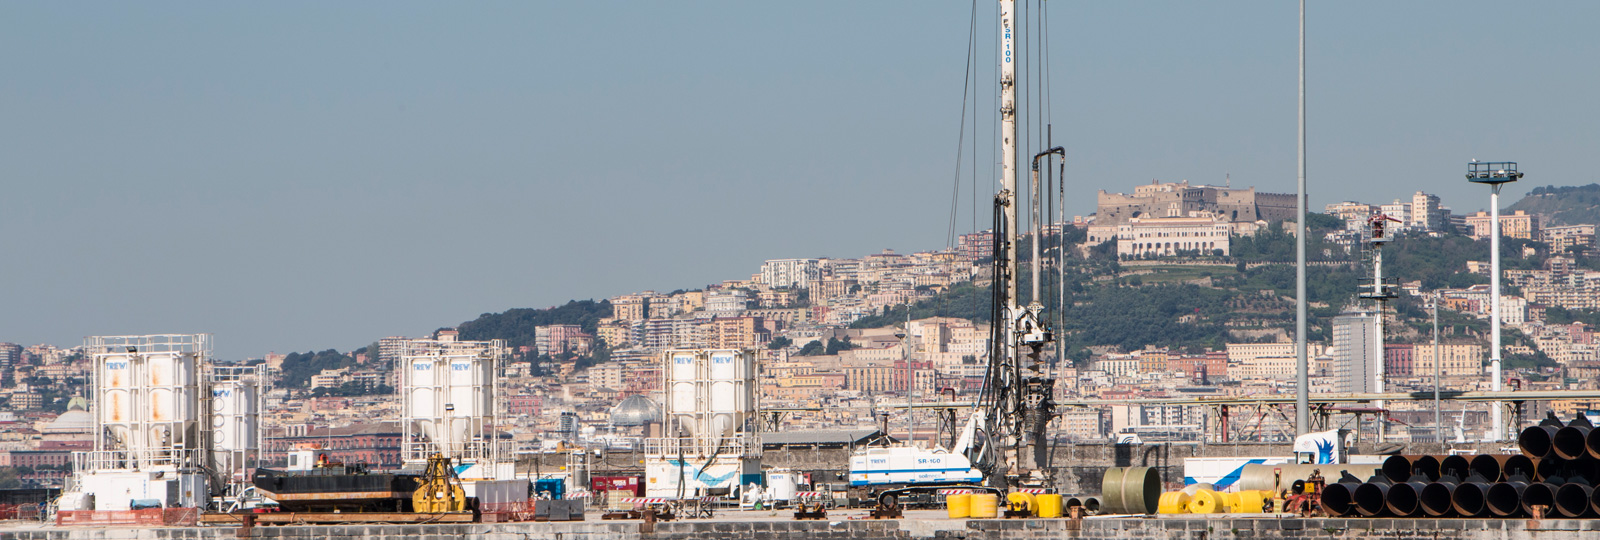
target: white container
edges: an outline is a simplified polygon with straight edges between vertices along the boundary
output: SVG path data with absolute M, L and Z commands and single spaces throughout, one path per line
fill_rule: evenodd
M 793 501 L 797 490 L 795 474 L 786 469 L 775 469 L 767 473 L 767 494 L 769 498 L 778 501 Z

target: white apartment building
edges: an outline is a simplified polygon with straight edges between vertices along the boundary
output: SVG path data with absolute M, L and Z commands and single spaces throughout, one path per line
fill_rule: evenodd
M 1231 224 L 1222 218 L 1208 215 L 1193 217 L 1153 218 L 1130 218 L 1127 223 L 1118 226 L 1117 238 L 1118 242 L 1117 248 L 1119 257 L 1168 256 L 1183 252 L 1199 252 L 1208 255 L 1220 250 L 1220 255 L 1226 256 L 1230 253 L 1229 242 L 1232 230 Z
M 747 301 L 746 295 L 741 290 L 726 290 L 724 291 L 714 291 L 707 295 L 705 302 L 705 311 L 720 314 L 736 313 L 745 310 Z
M 1332 370 L 1339 392 L 1363 393 L 1373 391 L 1373 376 L 1378 367 L 1373 351 L 1376 339 L 1376 318 L 1370 313 L 1348 313 L 1334 318 L 1331 352 L 1333 359 Z
M 1418 191 L 1412 196 L 1409 228 L 1414 230 L 1433 231 L 1442 231 L 1448 222 L 1449 209 L 1441 205 L 1439 196 Z
M 818 259 L 778 259 L 766 261 L 761 268 L 761 282 L 772 288 L 787 288 L 808 289 L 820 279 L 820 269 Z
M 1285 357 L 1296 358 L 1296 343 L 1290 342 L 1280 342 L 1278 343 L 1229 343 L 1225 345 L 1229 362 L 1246 362 L 1262 357 L 1269 357 L 1280 358 Z M 1323 344 L 1307 342 L 1308 358 L 1313 358 L 1323 354 Z
M 1380 205 L 1380 209 L 1381 213 L 1393 219 L 1399 220 L 1398 224 L 1390 225 L 1395 229 L 1403 230 L 1411 227 L 1412 219 L 1412 203 L 1406 202 L 1396 199 L 1393 203 Z

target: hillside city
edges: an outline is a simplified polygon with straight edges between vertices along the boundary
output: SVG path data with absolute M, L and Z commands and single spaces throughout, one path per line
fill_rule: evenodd
M 753 272 L 690 290 L 636 292 L 542 309 L 513 309 L 419 336 L 385 336 L 353 351 L 274 353 L 237 363 L 264 364 L 273 381 L 263 413 L 265 459 L 275 463 L 295 442 L 322 442 L 336 460 L 387 465 L 399 464 L 399 404 L 394 392 L 399 357 L 409 339 L 505 340 L 510 352 L 500 367 L 499 432 L 524 453 L 569 446 L 631 449 L 659 420 L 662 351 L 677 348 L 749 349 L 757 353 L 765 431 L 880 430 L 898 439 L 936 444 L 944 440 L 937 408 L 908 411 L 907 404 L 973 401 L 982 386 L 992 348 L 989 288 L 996 245 L 992 230 L 963 234 L 947 249 L 907 253 L 888 250 L 855 258 L 769 259 Z M 1292 439 L 1292 412 L 1264 407 L 1223 418 L 1213 406 L 1136 404 L 1144 399 L 1292 394 L 1295 374 L 1293 261 L 1294 195 L 1184 182 L 1137 185 L 1132 193 L 1098 192 L 1096 213 L 1046 227 L 1042 263 L 1050 276 L 1042 293 L 1063 348 L 1044 352 L 1057 374 L 1061 416 L 1051 432 L 1061 441 L 1100 441 L 1132 433 L 1147 441 Z M 1490 214 L 1456 214 L 1433 194 L 1418 192 L 1405 201 L 1332 203 L 1306 220 L 1312 277 L 1311 384 L 1315 393 L 1371 392 L 1377 321 L 1383 320 L 1385 391 L 1487 390 Z M 1595 224 L 1586 215 L 1545 209 L 1550 200 L 1587 194 L 1586 188 L 1541 188 L 1501 215 L 1507 384 L 1516 389 L 1596 388 L 1600 375 L 1600 259 L 1595 258 Z M 70 467 L 70 452 L 91 449 L 90 363 L 76 344 L 0 345 L 0 487 L 61 485 Z M 1389 402 L 1393 441 L 1478 438 L 1489 421 L 1484 406 L 1449 405 L 1443 432 L 1435 430 L 1432 402 Z M 1385 267 L 1400 295 L 1381 309 L 1357 296 L 1370 271 L 1374 216 L 1389 217 Z M 1600 403 L 1557 401 L 1549 408 L 1563 414 L 1600 408 Z M 1094 398 L 1131 403 L 1099 407 L 1071 406 L 1071 400 Z M 1438 346 L 1433 343 L 1433 307 L 1437 306 Z

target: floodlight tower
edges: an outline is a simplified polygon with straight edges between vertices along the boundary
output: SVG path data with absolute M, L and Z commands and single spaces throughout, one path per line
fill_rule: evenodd
M 1491 293 L 1492 301 L 1491 324 L 1491 359 L 1492 391 L 1502 391 L 1501 358 L 1501 291 L 1500 248 L 1499 195 L 1503 184 L 1519 180 L 1524 175 L 1517 170 L 1517 162 L 1480 162 L 1473 159 L 1469 164 L 1469 171 L 1466 176 L 1469 182 L 1489 185 L 1491 190 L 1490 206 L 1491 212 Z M 1503 402 L 1493 402 L 1491 436 L 1496 442 L 1504 439 Z
M 1373 300 L 1376 304 L 1374 351 L 1375 368 L 1372 375 L 1372 393 L 1384 393 L 1386 369 L 1383 324 L 1386 302 L 1397 297 L 1394 284 L 1389 283 L 1382 275 L 1382 248 L 1390 239 L 1386 232 L 1386 222 L 1401 222 L 1396 219 L 1381 213 L 1369 218 L 1369 222 L 1373 259 L 1373 274 L 1370 287 L 1360 293 L 1360 297 Z M 1376 427 L 1379 442 L 1382 442 L 1386 433 L 1387 417 L 1384 401 L 1380 400 L 1375 403 L 1380 411 Z

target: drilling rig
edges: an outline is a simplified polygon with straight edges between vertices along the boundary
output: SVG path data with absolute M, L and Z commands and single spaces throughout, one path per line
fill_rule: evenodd
M 1055 380 L 1042 354 L 1055 340 L 1041 300 L 1043 216 L 1039 172 L 1043 159 L 1065 155 L 1062 146 L 1036 153 L 1031 160 L 1030 205 L 1030 229 L 1025 236 L 1020 225 L 1016 97 L 1015 0 L 1000 0 L 1000 89 L 1002 185 L 994 200 L 994 240 L 990 348 L 983 390 L 956 443 L 950 448 L 921 449 L 910 445 L 884 449 L 862 449 L 851 458 L 850 475 L 851 488 L 863 490 L 862 497 L 877 500 L 880 512 L 896 512 L 900 496 L 926 497 L 943 488 L 964 488 L 1002 494 L 1024 490 L 1035 493 L 1054 491 L 1046 429 L 1055 416 L 1054 388 Z M 1030 296 L 1027 305 L 1020 304 L 1020 243 L 1031 237 Z M 1033 509 L 1013 509 L 1025 513 Z
M 1024 238 L 1020 229 L 1018 185 L 1015 26 L 1015 0 L 1000 0 L 1000 77 L 1002 186 L 995 198 L 995 248 L 993 268 L 991 347 L 988 370 L 978 411 L 988 444 L 974 446 L 974 462 L 994 486 L 1007 489 L 1047 487 L 1051 485 L 1046 427 L 1054 417 L 1054 377 L 1040 354 L 1055 340 L 1040 302 L 1042 267 L 1040 194 L 1038 175 L 1041 160 L 1053 155 L 1064 156 L 1064 148 L 1055 147 L 1036 154 L 1031 161 L 1031 221 L 1030 301 L 1024 306 L 1019 297 L 1020 267 L 1019 244 Z

